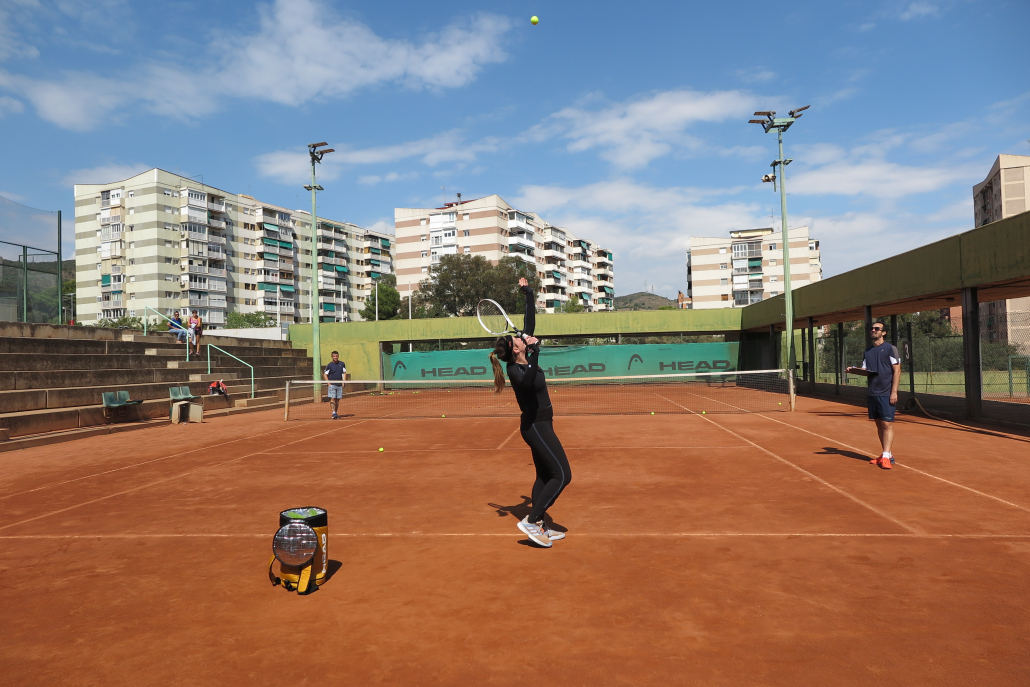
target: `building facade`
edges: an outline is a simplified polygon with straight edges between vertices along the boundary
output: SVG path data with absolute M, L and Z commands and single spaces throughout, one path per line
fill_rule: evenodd
M 1012 216 L 1027 211 L 1027 199 L 1030 194 L 1030 156 L 998 155 L 985 180 L 973 187 L 974 215 L 976 227 Z
M 127 179 L 106 184 L 75 184 L 75 216 L 77 317 L 84 325 L 121 317 L 152 317 L 197 309 L 208 329 L 224 328 L 228 312 L 263 312 L 286 324 L 310 322 L 311 292 L 316 291 L 321 321 L 355 321 L 375 277 L 392 272 L 392 235 L 365 230 L 348 223 L 319 218 L 318 246 L 312 247 L 310 213 L 262 202 L 248 195 L 235 194 L 156 168 Z M 318 286 L 312 289 L 311 264 L 318 264 Z
M 537 296 L 537 307 L 551 313 L 571 300 L 577 301 L 588 311 L 612 311 L 614 298 L 614 266 L 612 253 L 595 242 L 575 235 L 567 229 L 550 225 L 535 213 L 516 210 L 496 194 L 487 197 L 460 203 L 449 203 L 439 208 L 395 208 L 396 270 L 399 291 L 404 298 L 418 290 L 419 283 L 426 278 L 432 265 L 438 263 L 442 256 L 461 253 L 481 256 L 495 264 L 504 256 L 513 256 L 535 266 L 543 286 Z
M 686 253 L 688 288 L 684 304 L 686 308 L 701 309 L 741 307 L 782 294 L 784 273 L 781 233 L 770 228 L 731 231 L 728 238 L 714 237 L 690 237 L 690 248 Z M 792 289 L 821 280 L 822 272 L 819 241 L 809 237 L 808 226 L 788 230 Z
M 1028 211 L 1027 200 L 1030 195 L 1030 156 L 1003 155 L 997 157 L 985 180 L 973 187 L 974 222 L 977 227 Z M 987 312 L 987 334 L 993 340 L 1016 344 L 1023 355 L 1030 351 L 1030 296 L 981 305 L 981 313 Z

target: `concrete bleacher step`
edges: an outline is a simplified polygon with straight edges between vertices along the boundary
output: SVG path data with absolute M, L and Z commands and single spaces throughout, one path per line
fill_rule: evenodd
M 234 406 L 238 408 L 245 408 L 250 407 L 271 405 L 280 402 L 278 395 L 271 395 L 267 396 L 257 396 L 253 398 L 238 399 L 234 401 Z
M 183 360 L 168 360 L 166 363 L 166 369 L 207 369 L 207 361 L 197 361 L 195 360 L 187 361 Z
M 189 376 L 189 382 L 205 382 L 209 383 L 215 381 L 225 381 L 228 387 L 229 382 L 236 381 L 239 377 L 238 373 L 231 372 L 219 374 L 215 373 L 210 374 L 206 373 L 191 373 Z

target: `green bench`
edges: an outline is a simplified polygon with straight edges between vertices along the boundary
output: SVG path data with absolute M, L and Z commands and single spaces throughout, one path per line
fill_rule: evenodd
M 169 388 L 170 406 L 169 413 L 170 421 L 172 418 L 172 413 L 174 412 L 175 404 L 181 402 L 192 402 L 202 397 L 193 394 L 188 386 L 175 386 Z
M 125 417 L 129 407 L 135 406 L 141 404 L 143 400 L 132 400 L 128 391 L 123 390 L 115 392 L 102 392 L 102 397 L 105 417 L 111 418 L 116 416 L 121 417 Z

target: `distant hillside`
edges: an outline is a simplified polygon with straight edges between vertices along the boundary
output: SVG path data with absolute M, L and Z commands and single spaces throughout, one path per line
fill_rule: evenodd
M 671 306 L 675 308 L 678 303 L 674 300 L 670 299 L 648 292 L 640 292 L 632 294 L 614 297 L 614 305 L 616 310 L 655 310 L 663 306 Z

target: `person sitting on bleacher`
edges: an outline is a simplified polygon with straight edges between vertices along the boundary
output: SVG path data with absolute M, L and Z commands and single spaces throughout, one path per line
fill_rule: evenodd
M 168 324 L 168 329 L 175 334 L 178 342 L 188 344 L 188 333 L 181 320 L 179 311 L 175 311 L 172 319 Z

